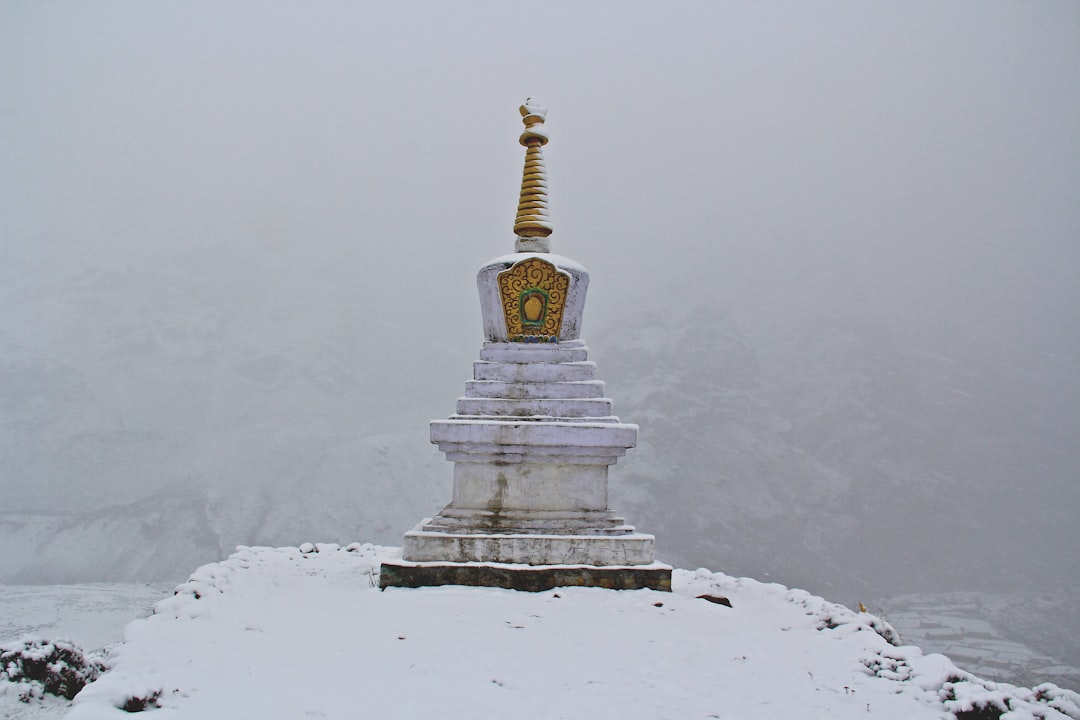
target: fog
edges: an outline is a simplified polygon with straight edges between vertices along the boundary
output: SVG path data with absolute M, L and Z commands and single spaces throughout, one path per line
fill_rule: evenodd
M 1080 9 L 1074 2 L 586 3 L 7 2 L 0 6 L 0 504 L 5 530 L 2 581 L 182 579 L 193 559 L 211 561 L 234 544 L 369 540 L 388 543 L 449 499 L 448 466 L 426 441 L 427 421 L 450 414 L 482 340 L 474 273 L 487 259 L 510 251 L 523 152 L 517 106 L 531 95 L 550 107 L 547 149 L 554 251 L 583 263 L 593 273 L 583 332 L 623 421 L 641 423 L 641 445 L 612 470 L 613 507 L 657 538 L 659 554 L 673 561 L 803 586 L 844 602 L 908 592 L 1023 590 L 1066 592 L 1080 582 L 1080 141 Z

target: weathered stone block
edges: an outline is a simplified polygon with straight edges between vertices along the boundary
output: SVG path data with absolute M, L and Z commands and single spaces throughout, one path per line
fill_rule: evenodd
M 548 533 L 558 535 L 576 534 L 585 535 L 625 535 L 634 533 L 635 529 L 610 510 L 594 511 L 581 510 L 561 511 L 529 510 L 525 511 L 511 510 L 494 511 L 482 509 L 458 508 L 448 506 L 442 510 L 435 519 L 424 521 L 419 528 L 426 532 L 450 533 L 511 534 L 531 534 Z
M 581 362 L 587 360 L 587 348 L 580 341 L 572 343 L 536 344 L 508 343 L 485 343 L 480 352 L 480 359 L 486 361 L 509 363 L 546 363 L 550 364 L 574 362 Z
M 473 364 L 474 379 L 518 383 L 541 382 L 563 382 L 588 381 L 595 379 L 596 365 L 591 361 L 551 363 L 530 363 L 478 361 Z
M 455 462 L 452 507 L 495 510 L 606 510 L 608 506 L 607 487 L 607 464 L 578 465 L 526 462 L 507 463 L 473 462 Z
M 565 398 L 594 399 L 603 397 L 604 383 L 596 380 L 573 382 L 518 382 L 484 381 L 473 380 L 466 383 L 466 397 L 475 398 L 536 399 L 560 399 Z
M 576 567 L 570 566 L 536 567 L 492 564 L 430 563 L 391 562 L 382 563 L 379 582 L 380 587 L 421 587 L 451 585 L 494 587 L 532 592 L 539 592 L 566 586 L 599 587 L 620 590 L 649 589 L 666 592 L 671 592 L 671 567 L 660 563 L 634 567 Z
M 541 416 L 553 419 L 611 417 L 612 401 L 606 398 L 592 399 L 526 399 L 494 398 L 465 398 L 457 400 L 457 414 L 465 416 L 471 415 L 505 417 L 524 417 Z
M 573 453 L 574 446 L 593 447 L 632 448 L 636 446 L 638 425 L 625 423 L 588 423 L 552 422 L 546 423 L 524 422 L 508 419 L 504 421 L 486 421 L 465 419 L 433 420 L 430 425 L 430 439 L 442 447 L 443 443 L 491 445 L 513 445 L 563 447 Z

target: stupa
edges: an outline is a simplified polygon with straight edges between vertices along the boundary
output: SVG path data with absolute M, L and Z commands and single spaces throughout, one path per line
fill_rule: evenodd
M 608 468 L 637 443 L 638 425 L 623 423 L 613 413 L 579 333 L 590 274 L 577 262 L 550 252 L 547 182 L 542 147 L 549 141 L 544 126 L 547 110 L 529 100 L 520 109 L 525 128 L 519 139 L 526 153 L 515 231 L 515 252 L 487 262 L 477 275 L 485 339 L 478 361 L 452 416 L 430 423 L 431 439 L 454 465 L 452 500 L 436 517 L 424 519 L 404 537 L 402 559 L 381 564 L 380 586 L 479 585 L 538 591 L 560 586 L 597 586 L 609 588 L 670 590 L 671 567 L 653 560 L 654 536 L 638 532 L 608 507 Z

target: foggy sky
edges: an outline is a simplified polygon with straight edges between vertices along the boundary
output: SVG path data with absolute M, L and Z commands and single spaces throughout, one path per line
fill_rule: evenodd
M 859 314 L 888 329 L 898 344 L 923 344 L 951 362 L 988 364 L 961 392 L 994 397 L 997 374 L 1063 378 L 1051 387 L 1033 383 L 1037 396 L 1008 397 L 986 421 L 987 444 L 1045 431 L 1045 454 L 1066 501 L 1054 517 L 1075 517 L 1080 349 L 1080 7 L 1073 2 L 590 3 L 347 3 L 8 2 L 0 7 L 0 341 L 5 355 L 94 364 L 84 351 L 102 340 L 101 329 L 55 299 L 75 292 L 86 273 L 112 273 L 128 282 L 114 312 L 142 317 L 152 329 L 155 315 L 186 302 L 142 276 L 148 267 L 198 268 L 201 301 L 243 324 L 244 337 L 283 337 L 301 346 L 333 332 L 355 333 L 358 364 L 370 382 L 322 421 L 356 433 L 402 431 L 449 413 L 482 338 L 473 277 L 485 260 L 509 251 L 523 154 L 517 106 L 531 95 L 550 107 L 547 149 L 555 251 L 581 261 L 593 274 L 583 334 L 633 321 L 630 308 L 700 302 L 729 309 L 749 337 L 786 322 Z M 147 457 L 136 473 L 111 467 L 108 448 L 76 486 L 45 436 L 2 470 L 0 501 L 9 511 L 115 502 L 176 480 Z M 101 413 L 124 430 L 164 430 L 186 413 L 183 389 L 154 374 L 107 377 Z M 7 397 L 44 390 L 7 375 Z

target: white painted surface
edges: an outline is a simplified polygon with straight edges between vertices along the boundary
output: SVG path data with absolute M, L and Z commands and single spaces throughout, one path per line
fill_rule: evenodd
M 511 534 L 518 532 L 525 534 L 535 534 L 541 532 L 556 534 L 624 535 L 636 531 L 633 527 L 626 524 L 625 519 L 608 510 L 597 511 L 575 510 L 519 510 L 501 509 L 497 511 L 477 509 L 446 507 L 439 514 L 438 519 L 426 519 L 422 524 L 427 532 L 457 532 L 471 530 L 475 534 L 479 528 L 487 528 L 486 533 Z
M 486 342 L 480 352 L 481 360 L 498 362 L 519 363 L 554 363 L 579 362 L 587 360 L 587 348 L 579 342 L 536 343 Z
M 478 449 L 472 446 L 462 446 L 458 449 L 443 446 L 447 461 L 458 463 L 484 463 L 501 465 L 518 464 L 533 464 L 552 463 L 569 466 L 612 465 L 626 452 L 622 449 L 612 450 L 605 448 L 555 448 L 540 446 L 483 447 Z
M 568 447 L 572 446 L 632 448 L 636 446 L 638 426 L 634 424 L 616 423 L 523 422 L 514 420 L 496 421 L 458 419 L 432 421 L 430 425 L 431 442 L 441 444 L 445 442 L 458 444 L 471 443 L 486 445 L 510 445 Z
M 548 237 L 522 237 L 518 236 L 515 242 L 515 251 L 519 253 L 550 253 L 550 241 Z
M 508 382 L 481 380 L 475 380 L 466 382 L 466 398 L 497 398 L 520 399 L 559 398 L 595 399 L 603 397 L 604 383 L 596 380 L 577 382 Z
M 604 510 L 608 509 L 607 464 L 576 465 L 528 462 L 495 463 L 491 462 L 455 462 L 452 507 L 492 510 Z
M 595 379 L 596 365 L 593 361 L 566 362 L 554 364 L 540 363 L 519 363 L 479 361 L 474 363 L 474 378 L 478 381 L 527 382 L 566 382 L 589 381 Z
M 519 417 L 544 416 L 556 419 L 610 417 L 612 406 L 611 399 L 543 398 L 524 399 L 506 398 L 465 398 L 457 400 L 457 414 L 462 415 L 478 415 L 502 417 Z
M 488 562 L 536 565 L 577 565 L 600 566 L 625 565 L 633 566 L 653 564 L 654 536 L 636 533 L 618 536 L 564 535 L 537 534 L 533 535 L 514 535 L 448 534 L 424 532 L 422 525 L 405 534 L 403 559 L 415 562 Z

